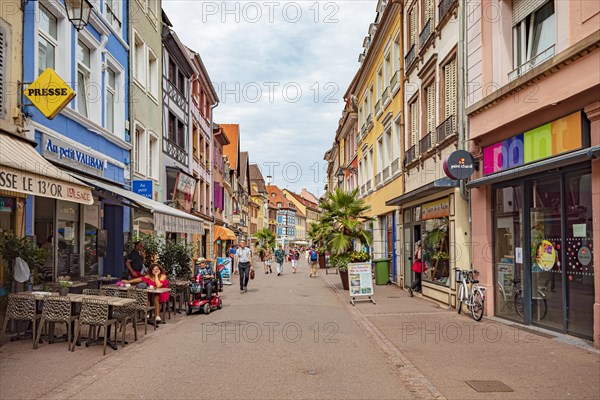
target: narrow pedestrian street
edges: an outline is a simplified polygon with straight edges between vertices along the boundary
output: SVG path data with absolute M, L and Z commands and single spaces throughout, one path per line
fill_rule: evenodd
M 360 303 L 352 307 L 337 275 L 320 270 L 318 279 L 309 279 L 307 262 L 301 258 L 297 274 L 292 274 L 288 263 L 282 276 L 262 273 L 262 263 L 257 262 L 256 275 L 247 293 L 240 293 L 237 282 L 225 288 L 222 309 L 209 314 L 175 315 L 156 331 L 151 330 L 135 344 L 131 328 L 128 335 L 130 344 L 103 358 L 101 345 L 67 353 L 65 344 L 43 345 L 32 354 L 29 341 L 20 341 L 0 349 L 0 399 L 44 398 L 49 399 L 217 398 L 222 399 L 384 399 L 437 398 L 460 399 L 499 398 L 503 399 L 560 398 L 594 399 L 600 389 L 597 377 L 600 361 L 598 352 L 558 341 L 540 332 L 519 330 L 491 320 L 475 323 L 422 298 L 409 298 L 406 293 L 392 286 L 377 286 L 374 293 L 378 304 Z M 479 393 L 466 384 L 468 380 L 500 380 L 513 391 L 504 393 Z

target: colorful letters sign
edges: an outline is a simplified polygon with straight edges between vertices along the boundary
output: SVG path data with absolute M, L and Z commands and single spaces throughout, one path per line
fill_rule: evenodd
M 488 146 L 483 149 L 483 175 L 488 175 L 574 150 L 582 148 L 582 135 L 581 116 L 580 111 L 570 115 L 546 124 L 493 145 Z

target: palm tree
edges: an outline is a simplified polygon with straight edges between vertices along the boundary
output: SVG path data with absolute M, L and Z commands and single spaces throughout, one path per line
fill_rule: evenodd
M 258 248 L 259 254 L 263 252 L 266 248 L 273 249 L 275 246 L 276 238 L 274 234 L 267 228 L 263 228 L 255 233 L 254 238 L 258 240 L 259 244 Z
M 372 240 L 370 232 L 364 229 L 364 224 L 375 219 L 364 214 L 372 208 L 364 200 L 357 197 L 358 189 L 349 192 L 345 192 L 339 188 L 334 191 L 327 193 L 327 196 L 321 202 L 320 207 L 324 211 L 318 225 L 325 225 L 315 232 L 320 233 L 324 236 L 326 245 L 334 255 L 340 255 L 352 251 L 353 240 L 359 240 L 362 245 L 370 245 Z

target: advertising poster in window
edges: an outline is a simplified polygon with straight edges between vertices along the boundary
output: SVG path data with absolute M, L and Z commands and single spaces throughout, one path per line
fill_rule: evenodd
M 372 270 L 370 262 L 366 262 L 364 263 L 354 263 L 348 264 L 348 269 L 349 289 L 351 297 L 364 296 L 373 296 Z
M 217 258 L 217 271 L 220 271 L 221 277 L 224 284 L 230 284 L 231 282 L 231 267 L 232 265 L 231 258 L 227 257 L 222 257 L 224 258 Z

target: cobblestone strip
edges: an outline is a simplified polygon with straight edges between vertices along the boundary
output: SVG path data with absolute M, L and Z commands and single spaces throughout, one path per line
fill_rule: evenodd
M 125 347 L 119 347 L 115 354 L 114 350 L 107 346 L 107 353 L 103 360 L 65 382 L 60 384 L 55 388 L 41 396 L 40 399 L 51 400 L 60 400 L 74 397 L 82 390 L 101 378 L 103 376 L 119 367 L 128 359 L 137 352 L 143 351 L 152 341 L 156 340 L 160 335 L 168 333 L 184 320 L 182 320 L 162 325 L 153 333 L 153 327 L 149 326 L 149 334 L 140 338 L 138 335 L 138 342 L 134 342 L 131 336 L 129 344 Z M 83 340 L 80 348 L 76 347 L 75 352 L 80 351 L 85 351 L 85 346 Z
M 333 292 L 337 294 L 340 300 L 357 324 L 363 327 L 373 339 L 377 346 L 386 354 L 396 373 L 409 391 L 414 394 L 416 398 L 423 399 L 434 399 L 445 400 L 445 398 L 437 389 L 393 344 L 364 314 L 355 307 L 351 305 L 345 293 L 339 291 L 327 276 L 326 281 Z

